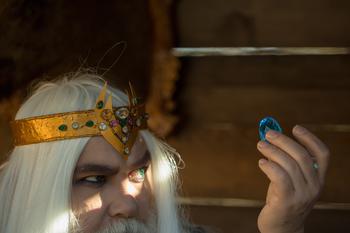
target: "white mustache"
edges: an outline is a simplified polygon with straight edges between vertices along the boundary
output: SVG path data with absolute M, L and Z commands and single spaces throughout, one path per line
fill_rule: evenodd
M 110 224 L 101 231 L 97 232 L 100 233 L 156 233 L 157 231 L 157 223 L 156 218 L 154 215 L 148 219 L 147 224 L 135 219 L 122 219 L 117 222 Z

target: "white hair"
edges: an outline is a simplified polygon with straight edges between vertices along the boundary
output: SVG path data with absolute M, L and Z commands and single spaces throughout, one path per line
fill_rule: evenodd
M 71 192 L 72 178 L 75 167 L 81 153 L 90 137 L 79 138 L 34 144 L 15 147 L 11 153 L 8 162 L 2 169 L 0 176 L 0 233 L 70 233 L 70 227 L 74 222 L 71 207 Z M 56 113 L 90 109 L 94 107 L 96 99 L 104 83 L 104 79 L 95 74 L 84 72 L 78 72 L 63 76 L 53 81 L 43 81 L 35 86 L 34 91 L 17 112 L 15 119 L 21 119 L 29 117 Z M 174 159 L 178 155 L 176 151 L 153 135 L 147 130 L 143 130 L 139 132 L 143 138 L 151 154 L 151 159 L 155 199 L 158 218 L 158 233 L 178 233 L 183 232 L 180 219 L 180 210 L 176 202 L 177 181 L 178 177 L 176 163 Z M 124 93 L 117 89 L 108 86 L 108 91 L 112 94 L 114 106 L 128 105 L 128 98 Z

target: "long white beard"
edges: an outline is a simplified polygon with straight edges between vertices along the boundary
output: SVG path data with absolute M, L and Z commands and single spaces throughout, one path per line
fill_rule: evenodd
M 155 214 L 151 214 L 148 219 L 146 223 L 140 221 L 135 219 L 124 219 L 118 220 L 118 222 L 113 223 L 109 225 L 97 233 L 157 233 L 157 218 Z

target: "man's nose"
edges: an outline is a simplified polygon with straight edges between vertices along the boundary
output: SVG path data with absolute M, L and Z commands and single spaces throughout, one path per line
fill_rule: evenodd
M 130 185 L 133 185 L 127 180 L 126 180 L 122 182 L 122 183 L 117 189 L 116 191 L 112 192 L 113 194 L 111 203 L 109 207 L 109 214 L 111 217 L 132 218 L 137 216 L 139 209 L 137 201 L 135 198 L 136 196 L 132 189 L 130 189 Z

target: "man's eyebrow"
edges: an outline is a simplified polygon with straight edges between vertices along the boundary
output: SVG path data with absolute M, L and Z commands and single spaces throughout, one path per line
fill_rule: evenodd
M 75 174 L 82 173 L 94 173 L 92 172 L 100 173 L 108 175 L 110 174 L 114 174 L 118 173 L 119 169 L 119 168 L 106 165 L 94 164 L 83 164 L 85 165 L 77 166 L 74 172 Z
M 130 165 L 132 167 L 138 167 L 143 165 L 147 163 L 151 160 L 151 158 L 149 150 L 145 150 L 147 151 L 139 158 L 131 162 Z
M 92 164 L 87 163 L 76 167 L 74 173 L 74 174 L 85 173 L 98 173 L 108 175 L 110 175 L 118 173 L 119 169 L 119 167 L 112 167 L 108 165 L 104 165 L 96 164 L 90 163 Z M 151 158 L 148 150 L 147 149 L 143 156 L 134 161 L 129 165 L 132 167 L 138 167 L 143 165 L 149 162 Z

